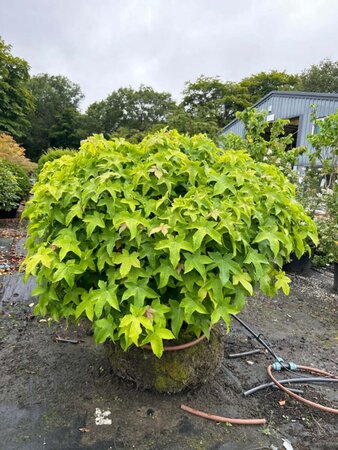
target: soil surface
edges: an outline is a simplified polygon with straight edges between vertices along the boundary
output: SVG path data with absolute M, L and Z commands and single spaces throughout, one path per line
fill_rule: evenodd
M 102 345 L 97 348 L 83 326 L 64 328 L 62 324 L 49 324 L 46 320 L 33 316 L 33 305 L 37 301 L 31 297 L 34 279 L 24 285 L 17 269 L 23 252 L 24 228 L 15 220 L 2 220 L 0 224 L 0 360 L 0 448 L 4 450 L 68 450 L 83 449 L 112 450 L 127 449 L 150 450 L 221 450 L 338 449 L 337 415 L 319 411 L 296 401 L 282 392 L 270 388 L 245 397 L 242 392 L 269 380 L 265 369 L 273 360 L 264 352 L 240 358 L 229 358 L 229 355 L 262 347 L 234 320 L 231 331 L 225 338 L 225 358 L 220 370 L 207 384 L 195 391 L 169 395 L 137 390 L 134 384 L 114 377 Z M 290 297 L 280 295 L 272 300 L 259 294 L 249 300 L 240 316 L 257 332 L 265 334 L 276 353 L 288 361 L 323 369 L 337 374 L 337 295 L 333 291 L 333 272 L 328 269 L 291 276 L 292 286 Z M 229 426 L 193 416 L 179 408 L 182 403 L 215 415 L 239 418 L 267 418 L 267 424 L 263 426 Z M 338 407 L 336 383 L 327 383 L 322 385 L 292 386 L 303 390 L 306 398 L 336 408 Z M 63 342 L 57 338 L 70 339 L 76 343 Z M 283 372 L 279 377 L 284 378 L 291 375 Z

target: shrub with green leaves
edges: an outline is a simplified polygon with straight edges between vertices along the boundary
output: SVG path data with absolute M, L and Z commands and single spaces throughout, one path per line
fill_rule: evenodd
M 319 239 L 319 243 L 314 253 L 312 261 L 315 266 L 323 266 L 331 264 L 338 261 L 338 183 L 337 177 L 338 157 L 338 111 L 330 115 L 323 119 L 317 119 L 316 114 L 316 107 L 313 107 L 311 115 L 312 120 L 318 132 L 315 134 L 308 134 L 307 138 L 312 145 L 314 150 L 309 156 L 310 160 L 310 165 L 307 170 L 301 184 L 299 185 L 298 194 L 300 200 L 311 217 L 314 217 L 317 225 Z M 322 214 L 318 214 L 321 209 Z
M 21 191 L 20 194 L 20 200 L 25 199 L 27 198 L 31 187 L 31 184 L 28 176 L 24 169 L 17 164 L 6 160 L 2 160 L 3 165 L 7 167 L 11 172 L 14 176 L 16 180 Z
M 322 189 L 321 193 L 319 194 L 325 211 L 325 215 L 316 217 L 315 220 L 317 227 L 319 239 L 319 243 L 314 253 L 313 260 L 313 264 L 316 266 L 323 266 L 331 264 L 338 261 L 338 185 L 334 184 L 333 189 Z
M 316 221 L 318 231 L 319 239 L 319 244 L 313 256 L 312 261 L 313 265 L 320 267 L 332 264 L 338 261 L 338 223 L 329 218 L 318 218 Z
M 300 147 L 292 148 L 294 137 L 292 134 L 286 134 L 286 127 L 291 122 L 287 119 L 277 119 L 271 123 L 266 121 L 267 111 L 258 111 L 251 107 L 236 113 L 236 118 L 243 123 L 245 130 L 245 138 L 242 138 L 233 132 L 220 136 L 219 140 L 223 148 L 228 149 L 246 149 L 250 156 L 257 162 L 265 162 L 276 165 L 287 177 L 293 184 L 297 179 L 297 175 L 293 168 L 296 165 L 300 155 L 306 151 L 306 147 Z
M 75 149 L 71 149 L 67 148 L 65 149 L 59 148 L 51 148 L 42 154 L 38 161 L 38 172 L 40 172 L 46 162 L 53 161 L 65 155 L 74 155 Z
M 19 205 L 20 199 L 22 194 L 17 179 L 9 168 L 6 161 L 0 160 L 0 211 L 10 211 L 16 209 Z
M 252 295 L 256 286 L 270 296 L 281 288 L 288 294 L 290 281 L 280 267 L 293 251 L 299 257 L 309 249 L 307 239 L 317 241 L 315 224 L 296 200 L 294 187 L 276 167 L 263 163 L 255 163 L 245 151 L 224 151 L 203 135 L 185 137 L 174 131 L 162 132 L 147 136 L 140 144 L 132 144 L 122 139 L 108 141 L 98 135 L 88 139 L 74 156 L 64 156 L 44 166 L 33 189 L 34 194 L 23 215 L 29 218 L 27 247 L 28 253 L 25 262 L 26 276 L 35 275 L 38 286 L 34 294 L 41 296 L 35 312 L 44 315 L 49 314 L 53 320 L 86 317 L 93 322 L 95 339 L 98 344 L 110 339 L 126 350 L 131 345 L 142 346 L 149 343 L 154 353 L 160 358 L 163 350 L 163 340 L 179 339 L 184 334 L 209 336 L 210 327 L 222 318 L 229 327 L 231 313 L 238 313 L 244 306 L 247 297 Z

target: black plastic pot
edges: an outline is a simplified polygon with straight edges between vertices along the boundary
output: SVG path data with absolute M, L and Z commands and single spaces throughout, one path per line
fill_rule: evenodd
M 0 219 L 15 218 L 17 214 L 18 208 L 8 211 L 0 210 Z
M 290 273 L 296 273 L 300 274 L 308 271 L 311 267 L 311 261 L 309 253 L 305 253 L 301 258 L 297 258 L 295 254 L 293 252 L 290 257 L 291 258 L 290 262 L 287 263 L 283 265 L 283 270 Z
M 338 262 L 335 262 L 334 265 L 334 283 L 333 290 L 336 292 L 338 292 Z

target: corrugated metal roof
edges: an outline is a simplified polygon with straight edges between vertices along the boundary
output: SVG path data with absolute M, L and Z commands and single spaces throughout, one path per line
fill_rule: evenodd
M 295 97 L 319 98 L 322 99 L 338 99 L 338 93 L 321 93 L 313 92 L 293 91 L 272 91 L 266 95 L 252 106 L 255 107 L 266 100 L 270 97 L 274 95 L 280 96 Z

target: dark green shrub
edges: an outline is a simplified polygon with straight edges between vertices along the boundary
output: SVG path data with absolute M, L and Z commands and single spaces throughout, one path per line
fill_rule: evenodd
M 55 148 L 51 148 L 46 151 L 46 152 L 42 154 L 38 161 L 38 173 L 39 173 L 46 162 L 54 161 L 54 160 L 59 158 L 65 155 L 74 155 L 76 151 L 75 149 L 70 149 L 68 148 L 64 149 L 60 148 L 60 149 Z
M 100 136 L 94 136 L 83 143 L 79 152 L 72 156 L 67 155 L 45 165 L 33 190 L 34 195 L 23 214 L 29 218 L 26 265 L 26 276 L 35 275 L 38 287 L 34 293 L 40 296 L 35 312 L 44 315 L 48 313 L 52 319 L 86 317 L 94 323 L 94 334 L 97 344 L 109 339 L 119 343 L 125 351 L 131 345 L 141 346 L 150 343 L 155 354 L 160 357 L 163 350 L 163 340 L 178 338 L 187 333 L 198 336 L 203 332 L 209 337 L 210 327 L 222 318 L 229 327 L 231 313 L 238 313 L 244 306 L 246 297 L 253 295 L 255 285 L 271 296 L 281 288 L 288 294 L 290 280 L 280 268 L 293 251 L 299 257 L 309 249 L 307 238 L 317 241 L 315 225 L 295 198 L 295 188 L 275 166 L 253 161 L 245 151 L 224 151 L 203 135 L 187 137 L 172 131 L 146 136 L 140 144 L 133 145 L 122 139 L 109 141 Z
M 9 211 L 13 210 L 17 208 L 19 204 L 21 196 L 21 190 L 18 183 L 17 179 L 7 165 L 7 163 L 0 159 L 0 210 L 5 211 Z
M 3 165 L 4 165 L 12 172 L 16 179 L 18 184 L 21 191 L 20 196 L 20 200 L 25 199 L 27 198 L 31 187 L 30 179 L 24 169 L 17 164 L 9 161 L 3 160 L 2 161 Z

